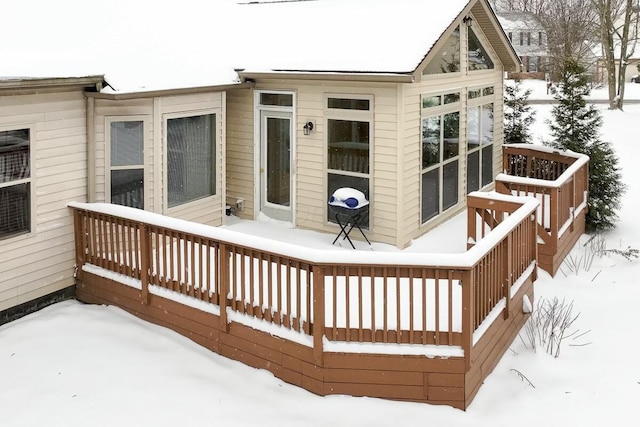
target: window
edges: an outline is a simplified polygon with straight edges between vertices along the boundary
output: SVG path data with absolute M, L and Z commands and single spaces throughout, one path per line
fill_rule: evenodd
M 543 44 L 543 36 L 542 32 L 538 32 L 538 43 L 541 47 Z
M 478 190 L 488 185 L 493 182 L 493 153 L 494 131 L 494 104 L 485 98 L 480 98 L 476 101 L 470 102 L 467 112 L 467 193 Z M 489 96 L 493 94 L 493 87 L 482 89 L 484 96 Z
M 460 111 L 459 92 L 442 95 L 442 99 L 457 99 L 457 102 L 444 103 L 434 107 L 424 100 L 437 98 L 433 96 L 422 96 L 422 141 L 421 148 L 422 152 L 421 171 L 421 222 L 424 223 L 457 204 L 459 200 Z
M 457 27 L 452 34 L 438 51 L 434 58 L 427 65 L 422 75 L 460 72 L 460 32 L 459 27 Z
M 509 37 L 510 42 L 513 42 L 512 32 L 509 32 L 508 35 L 508 39 Z
M 17 130 L 0 131 L 0 239 L 1 239 L 31 232 L 31 175 L 30 171 L 31 159 L 31 148 L 30 129 L 21 129 Z
M 328 186 L 327 190 L 329 196 L 337 189 L 343 187 L 350 187 L 362 191 L 369 200 L 370 182 L 370 168 L 372 129 L 371 123 L 373 118 L 371 108 L 372 98 L 329 97 L 327 101 L 327 152 Z M 327 217 L 329 221 L 335 221 L 329 211 Z M 368 226 L 368 218 L 363 225 Z
M 211 114 L 167 119 L 167 203 L 169 208 L 195 200 L 216 194 L 216 184 L 215 180 L 216 172 L 216 114 Z
M 478 70 L 493 69 L 494 65 L 488 53 L 479 40 L 472 28 L 468 28 L 468 71 Z
M 110 195 L 111 203 L 137 208 L 144 209 L 144 125 L 143 121 L 112 121 L 109 126 L 110 136 Z
M 530 46 L 531 44 L 531 33 L 529 32 L 527 32 L 527 46 Z
M 519 35 L 519 45 L 522 46 L 523 46 L 523 32 L 520 32 Z

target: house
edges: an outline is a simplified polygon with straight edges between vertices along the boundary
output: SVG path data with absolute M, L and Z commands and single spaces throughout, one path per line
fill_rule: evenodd
M 187 0 L 175 11 L 150 10 L 146 2 L 118 3 L 109 8 L 81 3 L 91 19 L 80 19 L 72 13 L 77 2 L 68 0 L 54 4 L 12 4 L 15 17 L 26 16 L 29 8 L 36 11 L 30 25 L 40 30 L 4 46 L 0 82 L 0 145 L 5 165 L 21 152 L 22 172 L 4 169 L 0 197 L 11 199 L 0 219 L 0 313 L 20 312 L 23 304 L 65 291 L 74 285 L 71 222 L 66 206 L 69 201 L 112 202 L 211 225 L 222 225 L 228 207 L 241 218 L 269 217 L 292 222 L 295 227 L 334 232 L 337 228 L 326 205 L 329 197 L 337 187 L 350 186 L 363 191 L 372 203 L 367 224 L 369 238 L 401 247 L 464 209 L 467 192 L 493 188 L 493 178 L 501 169 L 503 72 L 519 70 L 519 60 L 486 0 L 451 0 L 434 14 L 424 2 L 317 1 L 251 2 Z M 4 39 L 19 32 L 22 24 L 18 17 L 1 29 Z M 238 31 L 238 22 L 251 30 Z M 222 17 L 211 26 L 211 16 Z
M 512 73 L 508 74 L 509 78 L 527 78 L 544 79 L 547 71 L 548 59 L 548 55 L 546 31 L 536 16 L 532 12 L 514 11 L 502 11 L 497 13 L 498 18 L 503 28 L 506 33 L 523 65 L 522 69 L 518 74 Z
M 486 0 L 451 0 L 434 12 L 427 1 L 304 0 L 251 2 L 186 0 L 170 10 L 151 2 L 112 1 L 109 6 L 62 0 L 33 7 L 28 1 L 11 4 L 7 16 L 24 17 L 47 38 L 29 33 L 0 49 L 0 201 L 0 299 L 0 322 L 8 321 L 54 301 L 74 296 L 84 302 L 116 305 L 147 320 L 172 328 L 211 350 L 270 372 L 286 381 L 322 395 L 346 394 L 445 404 L 465 409 L 527 319 L 526 300 L 532 300 L 540 252 L 553 275 L 559 259 L 584 230 L 588 159 L 528 146 L 503 146 L 503 75 L 519 70 L 520 60 Z M 409 254 L 402 252 L 319 251 L 292 245 L 279 251 L 270 240 L 232 235 L 221 227 L 229 213 L 253 220 L 265 216 L 306 229 L 339 232 L 327 203 L 336 188 L 354 187 L 369 199 L 369 214 L 362 224 L 369 239 L 405 248 L 415 238 L 466 210 L 468 252 L 457 254 Z M 0 35 L 22 34 L 26 24 L 15 18 L 1 28 Z

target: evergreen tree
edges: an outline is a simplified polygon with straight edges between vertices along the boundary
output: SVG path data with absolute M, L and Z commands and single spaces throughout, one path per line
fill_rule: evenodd
M 617 219 L 617 214 L 625 188 L 618 165 L 618 159 L 611 144 L 600 139 L 600 130 L 602 123 L 602 117 L 594 105 L 587 105 L 585 98 L 591 91 L 585 67 L 575 60 L 568 59 L 561 65 L 558 87 L 555 97 L 559 104 L 553 107 L 550 127 L 553 140 L 550 145 L 557 149 L 568 150 L 589 155 L 589 196 L 586 223 L 587 232 L 613 228 Z
M 532 108 L 528 103 L 528 99 L 531 93 L 531 89 L 523 90 L 521 80 L 518 79 L 512 84 L 505 85 L 505 90 L 504 103 L 505 107 L 504 118 L 504 141 L 506 144 L 517 143 L 531 143 L 531 135 L 529 128 L 534 120 L 535 112 L 531 112 Z

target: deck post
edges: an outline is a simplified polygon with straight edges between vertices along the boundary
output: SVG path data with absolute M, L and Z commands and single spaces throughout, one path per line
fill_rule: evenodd
M 139 223 L 140 241 L 140 269 L 141 291 L 142 304 L 149 305 L 149 284 L 151 252 L 150 235 L 149 229 L 145 223 Z
M 75 253 L 76 259 L 75 264 L 75 269 L 74 273 L 77 280 L 82 281 L 83 272 L 82 268 L 85 263 L 85 254 L 84 249 L 86 246 L 86 233 L 84 225 L 84 215 L 78 210 L 74 208 L 74 222 L 75 244 Z
M 227 244 L 220 242 L 219 259 L 219 275 L 220 281 L 219 288 L 220 328 L 223 332 L 227 333 L 229 330 L 227 316 L 227 298 L 229 290 L 230 270 L 230 252 Z
M 550 191 L 550 206 L 549 210 L 550 220 L 550 228 L 551 238 L 552 252 L 554 255 L 557 251 L 558 244 L 559 220 L 558 222 L 559 214 L 559 191 L 558 187 L 552 187 Z
M 323 340 L 325 324 L 325 315 L 324 300 L 325 296 L 324 287 L 324 273 L 322 267 L 315 265 L 313 267 L 313 318 L 312 322 L 313 327 L 312 331 L 313 335 L 313 354 L 314 364 L 317 366 L 323 366 Z
M 469 371 L 471 367 L 473 343 L 474 321 L 474 277 L 473 270 L 462 271 L 462 347 L 464 352 L 465 366 L 465 371 Z

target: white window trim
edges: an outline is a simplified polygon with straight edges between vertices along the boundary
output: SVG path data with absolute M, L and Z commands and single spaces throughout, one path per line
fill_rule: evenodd
M 138 121 L 143 121 L 143 159 L 144 199 L 144 210 L 151 210 L 150 201 L 150 169 L 150 156 L 151 140 L 150 136 L 151 128 L 151 120 L 149 115 L 136 115 L 134 116 L 105 116 L 105 192 L 105 202 L 110 204 L 111 198 L 111 172 L 112 168 L 111 163 L 111 123 L 117 122 Z
M 222 144 L 222 117 L 223 113 L 221 108 L 212 108 L 208 109 L 194 110 L 166 113 L 162 114 L 162 172 L 162 214 L 169 214 L 193 207 L 204 202 L 211 201 L 221 197 L 223 193 L 222 188 L 222 177 L 221 173 L 222 161 L 222 155 L 219 149 Z M 167 124 L 168 120 L 173 119 L 207 115 L 211 115 L 215 115 L 215 121 L 216 131 L 214 144 L 215 160 L 215 194 L 191 201 L 172 207 L 168 207 L 168 170 L 167 166 L 168 162 L 167 153 L 168 142 L 167 137 Z M 156 188 L 159 183 L 155 183 Z
M 36 133 L 36 123 L 18 124 L 4 125 L 0 127 L 0 131 L 9 131 L 25 129 L 29 129 L 29 155 L 30 169 L 29 178 L 12 181 L 4 183 L 0 183 L 0 187 L 7 187 L 18 184 L 30 182 L 30 230 L 29 232 L 1 239 L 0 242 L 6 243 L 34 237 L 37 235 L 36 210 L 37 197 L 36 196 L 37 190 L 35 161 L 36 159 L 36 145 L 37 140 Z

